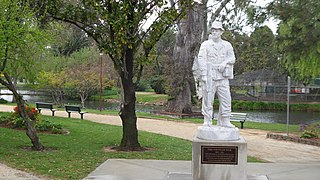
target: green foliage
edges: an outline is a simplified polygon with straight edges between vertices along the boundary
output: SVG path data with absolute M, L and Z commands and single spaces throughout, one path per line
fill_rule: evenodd
M 92 48 L 84 48 L 67 56 L 51 56 L 47 57 L 53 60 L 43 65 L 44 66 L 44 70 L 40 72 L 37 78 L 38 86 L 40 88 L 49 89 L 54 99 L 57 104 L 61 104 L 63 98 L 67 97 L 73 99 L 81 99 L 84 104 L 84 101 L 98 90 L 100 83 L 100 58 L 99 54 L 96 49 Z M 114 86 L 114 81 L 104 76 L 102 79 L 104 87 L 106 88 Z M 105 71 L 105 68 L 102 69 Z
M 55 56 L 69 56 L 75 52 L 84 50 L 81 50 L 89 46 L 89 38 L 85 33 L 85 32 L 80 30 L 80 29 L 73 26 L 69 24 L 61 23 L 52 23 L 52 25 L 54 29 L 52 30 L 56 36 L 56 40 L 54 43 L 53 47 L 51 47 Z
M 52 90 L 55 89 L 62 89 L 64 85 L 63 74 L 62 72 L 58 73 L 56 73 L 52 71 L 40 71 L 37 77 L 38 87 L 41 88 L 47 88 Z
M 320 53 L 320 44 L 319 40 L 320 32 L 320 2 L 314 0 L 310 1 L 298 0 L 294 0 L 289 2 L 277 0 L 273 5 L 273 13 L 281 20 L 278 32 L 279 33 L 278 42 L 279 49 L 283 55 L 282 60 L 288 72 L 297 80 L 302 81 L 307 84 L 312 78 L 316 78 L 320 76 L 320 65 L 319 61 Z
M 2 98 L 0 98 L 0 104 L 4 104 L 8 103 L 8 101 Z
M 315 123 L 313 124 L 308 125 L 304 124 L 300 125 L 300 129 L 301 133 L 300 137 L 303 138 L 308 138 L 306 139 L 315 138 L 320 138 L 320 123 Z
M 64 133 L 62 124 L 59 124 L 47 119 L 42 119 L 40 122 L 35 125 L 36 129 L 40 131 L 40 132 L 43 131 L 45 132 L 48 131 L 54 134 L 60 134 Z
M 4 71 L 12 77 L 27 79 L 34 83 L 35 72 L 37 72 L 38 68 L 35 61 L 39 59 L 49 39 L 50 39 L 47 32 L 39 29 L 39 20 L 35 18 L 36 10 L 30 8 L 29 0 L 19 4 L 19 0 L 2 0 L 0 10 L 0 40 L 0 71 Z
M 54 134 L 60 134 L 64 133 L 64 131 L 62 125 L 51 121 L 40 115 L 36 109 L 29 106 L 26 106 L 26 111 L 28 115 L 33 122 L 34 126 L 38 131 L 43 132 L 50 132 Z M 13 113 L 1 113 L 0 120 L 0 126 L 2 125 L 6 127 L 9 127 L 15 129 L 24 129 L 26 128 L 25 124 L 25 120 L 20 117 L 18 113 L 18 109 L 16 106 Z
M 236 62 L 234 66 L 235 74 L 238 75 L 247 72 L 264 69 L 271 69 L 275 70 L 280 69 L 280 63 L 278 60 L 278 53 L 275 44 L 275 37 L 272 32 L 270 28 L 266 26 L 262 26 L 255 29 L 253 33 L 249 36 L 245 34 L 240 34 L 236 32 L 225 32 L 224 35 L 225 39 L 229 40 L 233 44 L 235 52 L 237 58 Z
M 46 71 L 40 71 L 37 77 L 37 82 L 38 82 L 37 86 L 40 88 L 43 88 L 48 89 L 52 96 L 54 102 L 58 105 L 62 105 L 62 101 L 64 97 L 64 88 L 65 80 L 64 75 L 66 75 L 62 72 Z
M 136 91 L 144 91 L 149 88 L 150 88 L 148 82 L 143 80 L 139 80 L 141 81 L 137 84 L 136 85 L 136 89 L 135 87 Z
M 62 134 L 65 132 L 62 125 L 60 124 L 47 119 L 46 117 L 40 116 L 40 114 L 35 112 L 28 111 L 30 116 L 33 116 L 37 118 L 35 119 L 33 118 L 34 127 L 35 127 L 37 131 L 44 132 L 49 132 L 55 134 Z M 11 113 L 0 113 L 1 114 L 0 119 L 0 126 L 9 127 L 9 128 L 18 129 L 25 129 L 25 121 L 16 113 L 18 112 L 15 112 Z
M 232 103 L 232 109 L 237 110 L 235 109 L 244 110 L 265 110 L 280 111 L 284 111 L 288 108 L 287 107 L 286 103 L 272 102 L 245 101 L 239 100 L 233 100 Z M 292 111 L 299 111 L 316 112 L 320 112 L 320 104 L 292 104 L 291 103 L 290 108 Z M 215 105 L 216 107 L 219 105 Z
M 158 94 L 164 94 L 165 92 L 165 79 L 166 79 L 164 75 L 154 75 L 156 76 L 152 76 L 150 79 L 150 85 L 153 90 Z
M 126 1 L 119 3 L 115 1 L 102 2 L 98 1 L 81 1 L 73 2 L 55 1 L 55 3 L 49 4 L 49 9 L 48 11 L 55 19 L 62 20 L 75 24 L 84 31 L 98 43 L 99 49 L 109 55 L 113 61 L 116 69 L 120 74 L 127 70 L 125 59 L 129 58 L 130 57 L 125 54 L 131 51 L 129 56 L 137 58 L 139 57 L 137 53 L 140 47 L 143 47 L 143 52 L 141 56 L 148 57 L 151 50 L 164 32 L 179 18 L 183 15 L 183 11 L 180 12 L 174 7 L 167 6 L 166 1 Z M 155 10 L 159 16 L 159 17 L 154 20 L 150 27 L 143 27 L 144 24 Z M 185 3 L 189 3 L 189 1 L 184 1 L 179 4 L 183 8 Z M 135 58 L 133 63 L 138 63 Z
M 68 56 L 62 56 L 60 55 L 58 56 L 51 53 L 46 53 L 43 62 L 39 64 L 39 65 L 43 71 L 47 71 L 60 72 L 66 68 L 70 68 L 75 65 L 77 64 L 81 64 L 85 63 L 86 64 L 90 62 L 97 62 L 99 59 L 99 52 L 94 48 L 84 47 L 86 48 L 79 49 Z

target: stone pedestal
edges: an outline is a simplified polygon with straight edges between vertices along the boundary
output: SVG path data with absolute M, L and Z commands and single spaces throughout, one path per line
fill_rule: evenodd
M 244 139 L 241 135 L 238 140 L 231 141 L 211 140 L 203 140 L 196 137 L 193 139 L 192 146 L 193 146 L 192 153 L 192 172 L 193 180 L 214 180 L 212 179 L 221 180 L 247 180 L 246 166 L 247 164 L 247 144 Z

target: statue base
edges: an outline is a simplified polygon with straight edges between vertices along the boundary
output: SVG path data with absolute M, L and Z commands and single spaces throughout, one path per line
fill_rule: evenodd
M 215 140 L 228 141 L 235 141 L 240 139 L 239 133 L 239 129 L 235 127 L 236 128 L 231 128 L 219 126 L 200 126 L 198 128 L 196 137 L 203 140 L 212 140 L 217 141 Z
M 233 141 L 222 141 L 218 140 L 214 141 L 210 141 L 202 140 L 196 137 L 193 139 L 192 146 L 192 174 L 193 180 L 210 180 L 214 179 L 221 180 L 248 180 L 246 171 L 247 165 L 247 144 L 243 137 L 239 136 L 239 140 Z M 250 180 L 253 178 L 249 178 Z

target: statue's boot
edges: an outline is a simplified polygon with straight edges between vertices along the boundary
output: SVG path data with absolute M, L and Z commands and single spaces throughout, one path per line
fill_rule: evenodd
M 228 117 L 222 117 L 221 121 L 220 122 L 220 126 L 225 127 L 231 128 L 235 128 L 235 126 L 234 125 L 230 123 L 230 118 Z
M 212 127 L 212 120 L 205 119 L 203 125 L 204 126 Z

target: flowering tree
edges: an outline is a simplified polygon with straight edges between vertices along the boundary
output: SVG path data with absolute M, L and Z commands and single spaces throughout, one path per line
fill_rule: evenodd
M 99 86 L 99 70 L 94 66 L 86 64 L 80 64 L 66 70 L 65 69 L 65 73 L 69 75 L 67 76 L 66 77 L 66 87 L 71 89 L 77 93 L 79 95 L 81 102 L 82 107 L 84 107 L 84 104 L 87 98 L 92 94 L 98 90 Z
M 63 102 L 62 102 L 64 95 L 65 92 L 64 91 L 65 82 L 64 73 L 62 72 L 44 71 L 40 71 L 37 78 L 38 87 L 40 88 L 44 88 L 48 89 L 55 104 L 59 106 L 61 106 Z

